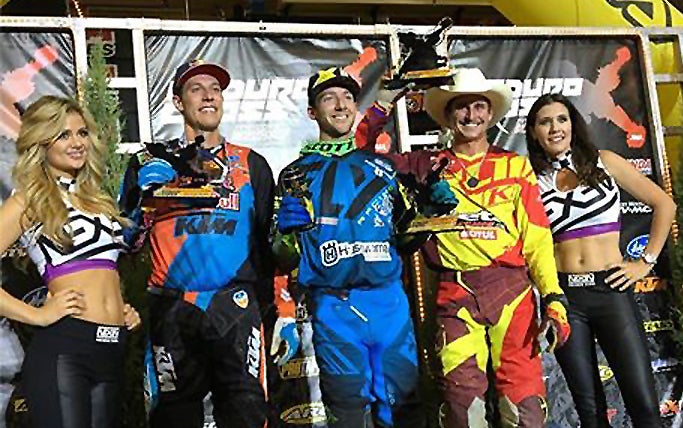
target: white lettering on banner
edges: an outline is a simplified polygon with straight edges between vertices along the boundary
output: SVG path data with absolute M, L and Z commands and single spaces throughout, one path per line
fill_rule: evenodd
M 388 242 L 356 242 L 350 243 L 331 240 L 323 243 L 320 247 L 322 262 L 325 267 L 330 267 L 338 263 L 340 259 L 351 258 L 361 254 L 366 262 L 370 262 L 391 261 L 390 247 Z
M 163 346 L 153 346 L 153 350 L 159 388 L 160 392 L 168 392 L 176 390 L 175 382 L 177 381 L 174 364 L 171 354 L 167 352 Z
M 300 114 L 302 100 L 306 100 L 308 79 L 295 79 L 275 78 L 258 80 L 250 79 L 243 81 L 233 79 L 224 93 L 224 118 L 229 121 L 237 123 L 244 122 L 260 122 L 265 121 L 278 122 L 287 121 L 291 116 Z
M 526 79 L 522 80 L 518 79 L 492 79 L 492 83 L 503 83 L 510 87 L 513 93 L 513 99 L 511 107 L 505 117 L 526 117 L 530 108 L 537 98 L 546 93 L 560 93 L 568 97 L 574 97 L 579 96 L 583 93 L 584 79 L 577 77 L 575 78 L 542 78 Z
M 95 337 L 96 342 L 107 343 L 119 343 L 119 334 L 120 328 L 111 326 L 98 326 L 96 333 L 96 339 Z
M 261 345 L 261 340 L 260 331 L 254 327 L 252 327 L 251 334 L 247 340 L 247 369 L 250 374 L 254 377 L 258 379 L 260 374 L 260 365 L 261 351 L 260 353 Z

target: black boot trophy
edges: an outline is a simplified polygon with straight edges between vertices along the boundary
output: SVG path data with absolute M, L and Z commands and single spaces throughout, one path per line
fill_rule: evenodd
M 453 70 L 450 69 L 448 57 L 440 55 L 436 52 L 436 47 L 444 41 L 446 31 L 454 24 L 450 17 L 443 17 L 432 32 L 422 35 L 418 35 L 412 32 L 398 33 L 401 49 L 401 58 L 397 73 L 385 79 L 384 85 L 386 89 L 396 89 L 404 87 L 410 82 L 414 83 L 413 88 L 418 90 L 448 84 L 449 78 L 453 76 Z

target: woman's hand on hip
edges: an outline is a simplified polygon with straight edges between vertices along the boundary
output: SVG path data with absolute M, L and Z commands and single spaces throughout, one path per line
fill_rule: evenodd
M 645 277 L 651 270 L 652 266 L 641 259 L 631 261 L 625 261 L 611 266 L 610 268 L 618 268 L 618 270 L 606 278 L 606 282 L 610 287 L 619 291 L 624 291 L 641 279 Z

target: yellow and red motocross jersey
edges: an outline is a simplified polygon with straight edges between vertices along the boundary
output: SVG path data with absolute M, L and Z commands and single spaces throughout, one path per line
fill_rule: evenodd
M 542 294 L 562 293 L 558 283 L 551 233 L 548 220 L 540 198 L 536 177 L 527 158 L 492 145 L 487 153 L 482 153 L 469 157 L 458 153 L 457 157 L 449 150 L 439 152 L 421 151 L 398 155 L 390 155 L 398 166 L 399 172 L 423 177 L 427 158 L 430 165 L 437 165 L 442 157 L 446 157 L 450 161 L 441 176 L 448 181 L 459 202 L 455 211 L 457 230 L 435 233 L 424 246 L 423 250 L 428 263 L 437 268 L 445 268 L 458 271 L 469 271 L 492 265 L 507 266 L 528 266 L 532 277 Z

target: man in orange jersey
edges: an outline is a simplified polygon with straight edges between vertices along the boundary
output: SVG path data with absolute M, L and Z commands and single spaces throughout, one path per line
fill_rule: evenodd
M 424 99 L 425 110 L 445 131 L 450 147 L 439 152 L 421 151 L 392 156 L 400 173 L 411 175 L 424 184 L 439 164 L 440 179 L 430 185 L 431 203 L 456 205 L 451 214 L 456 217 L 456 230 L 432 232 L 422 248 L 427 264 L 439 272 L 437 300 L 437 350 L 441 365 L 438 381 L 446 402 L 441 425 L 447 427 L 487 427 L 484 396 L 488 386 L 486 371 L 489 357 L 494 371 L 502 425 L 508 427 L 543 427 L 545 418 L 545 390 L 537 336 L 540 331 L 536 315 L 536 302 L 529 279 L 529 273 L 544 301 L 544 321 L 552 329 L 551 345 L 564 343 L 569 334 L 565 299 L 558 282 L 548 221 L 541 203 L 534 173 L 527 158 L 491 145 L 488 141 L 486 131 L 500 120 L 510 108 L 512 93 L 504 84 L 493 85 L 479 69 L 461 69 L 455 74 L 451 85 L 428 89 Z

